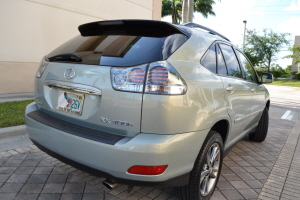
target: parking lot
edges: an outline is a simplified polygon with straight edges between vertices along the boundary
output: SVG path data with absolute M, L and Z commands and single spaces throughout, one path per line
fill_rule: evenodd
M 221 175 L 216 190 L 211 199 L 287 199 L 300 199 L 300 147 L 299 143 L 300 123 L 300 90 L 288 87 L 274 86 L 268 86 L 271 96 L 270 121 L 268 135 L 265 141 L 261 143 L 250 142 L 247 136 L 236 145 L 224 159 Z M 113 190 L 106 189 L 102 184 L 103 178 L 98 178 L 82 172 L 55 159 L 49 156 L 38 149 L 33 145 L 22 147 L 0 153 L 0 199 L 6 200 L 13 199 L 49 199 L 53 200 L 76 199 L 94 200 L 95 199 L 133 199 L 140 199 L 144 200 L 157 199 L 178 199 L 174 193 L 172 188 L 162 188 L 134 187 L 131 192 L 127 193 L 127 186 L 120 185 Z

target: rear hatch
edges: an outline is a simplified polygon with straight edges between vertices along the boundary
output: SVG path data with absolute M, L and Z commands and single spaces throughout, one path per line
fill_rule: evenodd
M 149 63 L 165 60 L 189 38 L 189 31 L 185 28 L 181 29 L 165 22 L 141 20 L 119 20 L 115 21 L 108 21 L 98 22 L 82 25 L 79 28 L 81 35 L 77 36 L 59 47 L 47 55 L 41 62 L 36 81 L 36 102 L 41 112 L 56 118 L 81 127 L 85 127 L 109 133 L 127 137 L 132 137 L 139 133 L 141 129 L 141 113 L 145 83 L 144 82 Z M 124 77 L 129 80 L 124 82 Z

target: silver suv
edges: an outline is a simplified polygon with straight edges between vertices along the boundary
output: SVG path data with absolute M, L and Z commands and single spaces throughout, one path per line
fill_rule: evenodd
M 248 134 L 251 140 L 261 142 L 266 138 L 268 127 L 268 109 L 270 105 L 269 93 L 262 83 L 272 82 L 272 74 L 266 73 L 259 77 L 244 54 L 222 35 L 206 27 L 192 23 L 181 25 L 175 25 L 160 21 L 140 20 L 114 20 L 89 23 L 79 26 L 80 35 L 65 43 L 44 57 L 41 62 L 36 77 L 36 93 L 35 102 L 26 107 L 26 123 L 30 138 L 40 149 L 66 163 L 98 176 L 106 177 L 105 185 L 111 188 L 117 183 L 135 186 L 175 187 L 180 199 L 209 199 L 213 192 L 220 174 L 223 158 L 232 146 Z

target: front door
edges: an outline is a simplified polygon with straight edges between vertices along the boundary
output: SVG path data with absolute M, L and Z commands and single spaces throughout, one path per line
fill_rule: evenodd
M 252 94 L 253 92 L 251 104 L 250 115 L 251 120 L 248 126 L 251 128 L 256 125 L 258 121 L 265 106 L 265 89 L 264 85 L 258 83 L 257 75 L 256 75 L 255 71 L 243 53 L 236 49 L 236 53 L 239 59 L 241 67 L 244 73 L 246 84 L 250 87 Z

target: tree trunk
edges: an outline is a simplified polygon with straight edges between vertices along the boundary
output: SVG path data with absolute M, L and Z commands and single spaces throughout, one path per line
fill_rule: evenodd
M 173 0 L 173 4 L 172 2 L 173 6 L 172 22 L 173 24 L 177 23 L 176 15 L 175 4 Z
M 182 11 L 182 21 L 183 23 L 187 23 L 188 21 L 189 7 L 189 0 L 183 0 Z
M 188 0 L 189 5 L 188 10 L 189 8 L 188 18 L 188 22 L 193 22 L 193 18 L 194 8 L 194 0 Z
M 269 54 L 268 59 L 268 73 L 270 73 L 270 67 L 272 60 L 272 54 Z

